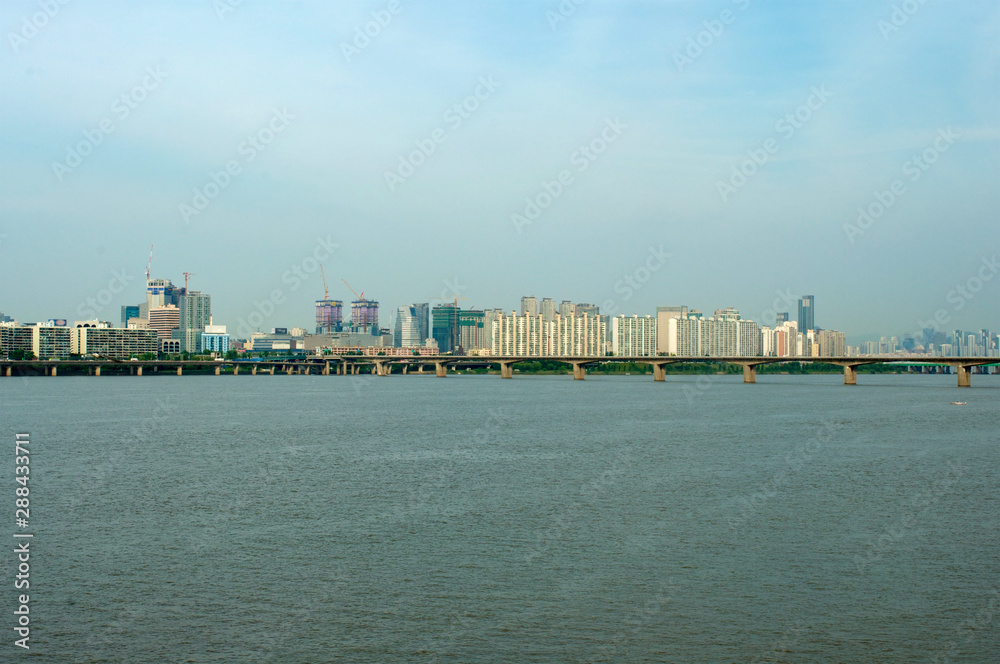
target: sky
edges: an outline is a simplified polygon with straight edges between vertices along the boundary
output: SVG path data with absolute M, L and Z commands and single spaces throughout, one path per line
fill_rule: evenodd
M 795 313 L 798 296 L 814 294 L 817 326 L 844 331 L 850 340 L 911 333 L 933 321 L 943 331 L 1000 327 L 1000 5 L 992 1 L 812 2 L 443 1 L 287 2 L 208 0 L 184 2 L 33 1 L 0 3 L 0 311 L 25 323 L 54 318 L 120 320 L 120 306 L 144 301 L 144 272 L 153 246 L 151 275 L 211 293 L 215 324 L 260 328 L 314 326 L 314 301 L 324 296 L 321 263 L 331 298 L 354 299 L 346 284 L 381 303 L 383 327 L 399 305 L 461 297 L 463 307 L 515 309 L 523 295 L 599 304 L 603 313 L 653 314 L 660 305 L 685 305 L 707 312 L 733 305 L 747 318 L 767 323 L 777 310 Z

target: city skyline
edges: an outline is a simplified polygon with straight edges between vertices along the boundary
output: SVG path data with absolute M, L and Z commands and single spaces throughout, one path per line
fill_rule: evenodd
M 308 322 L 323 285 L 315 270 L 285 281 L 285 275 L 323 253 L 329 273 L 379 297 L 386 310 L 460 286 L 469 304 L 500 302 L 532 292 L 645 312 L 677 301 L 763 312 L 781 292 L 810 293 L 823 303 L 821 319 L 862 338 L 908 331 L 944 310 L 951 328 L 993 326 L 1000 303 L 995 257 L 1000 246 L 1000 132 L 996 3 L 925 4 L 898 26 L 890 3 L 813 3 L 769 8 L 740 0 L 715 7 L 696 3 L 584 3 L 565 16 L 557 3 L 512 3 L 471 8 L 457 3 L 413 4 L 373 5 L 300 3 L 292 13 L 277 5 L 246 3 L 220 11 L 208 3 L 65 5 L 36 27 L 37 2 L 8 2 L 0 7 L 6 39 L 0 61 L 6 130 L 0 140 L 0 278 L 4 309 L 28 320 L 70 314 L 121 274 L 139 286 L 149 243 L 156 244 L 155 274 L 195 273 L 192 287 L 212 292 L 220 320 L 245 317 L 277 288 L 286 296 L 275 317 Z M 171 39 L 146 34 L 153 22 Z
M 993 329 L 997 323 L 963 328 L 941 323 L 933 318 L 923 322 L 924 326 L 906 330 L 866 336 L 851 333 L 836 325 L 815 325 L 815 296 L 810 294 L 797 296 L 787 291 L 774 300 L 771 307 L 754 316 L 741 308 L 728 305 L 714 309 L 716 315 L 734 311 L 742 320 L 754 322 L 762 328 L 776 329 L 785 321 L 798 321 L 799 332 L 807 330 L 833 330 L 844 334 L 848 344 L 860 347 L 893 339 L 898 346 L 907 338 L 912 338 L 920 346 L 928 332 L 950 338 L 955 331 L 967 333 Z M 498 311 L 508 314 L 512 312 L 523 314 L 526 310 L 535 315 L 545 316 L 546 303 L 551 314 L 565 313 L 565 307 L 580 308 L 608 317 L 657 316 L 657 312 L 667 310 L 708 316 L 698 307 L 683 305 L 659 305 L 651 311 L 603 311 L 600 304 L 564 300 L 558 301 L 547 296 L 521 295 L 515 307 L 499 307 L 489 304 L 470 308 L 459 305 L 459 311 Z M 216 319 L 213 323 L 227 327 L 233 339 L 249 339 L 252 333 L 266 333 L 274 328 L 303 329 L 312 335 L 314 327 L 306 321 L 284 319 L 277 314 L 278 308 L 286 300 L 283 296 L 279 298 L 270 297 L 257 301 L 248 319 L 240 318 L 235 321 Z M 325 326 L 320 330 L 318 308 L 322 302 L 325 312 L 333 302 L 348 307 L 347 311 L 337 312 L 345 328 L 368 329 L 375 323 L 367 318 L 371 310 L 379 317 L 380 302 L 374 297 L 358 300 L 342 299 L 332 296 L 327 289 L 323 297 L 312 301 L 316 333 L 333 331 Z M 429 333 L 421 338 L 421 343 L 429 337 L 430 308 L 453 307 L 453 298 L 440 297 L 436 303 L 414 300 L 407 304 L 389 307 L 380 306 L 386 317 L 376 319 L 377 325 L 395 340 L 406 333 L 412 341 L 414 333 L 401 331 L 397 320 L 400 310 L 420 306 L 425 307 L 420 329 Z M 103 294 L 109 299 L 105 306 L 101 297 L 91 299 L 78 307 L 80 317 L 75 320 L 97 320 L 110 322 L 114 326 L 133 312 L 153 311 L 146 302 L 135 304 L 122 304 L 115 315 L 103 316 L 95 313 L 114 310 L 114 304 L 110 301 L 117 295 L 108 289 L 103 289 Z M 148 278 L 143 296 L 164 305 L 164 290 L 171 292 L 176 301 L 181 301 L 186 293 L 196 297 L 211 297 L 211 293 L 177 286 L 169 277 Z M 56 320 L 73 321 L 75 316 L 47 316 L 34 320 L 20 318 L 0 309 L 0 323 L 6 317 L 27 324 Z M 118 298 L 130 299 L 124 286 L 117 293 Z M 202 328 L 210 318 L 207 314 L 194 328 Z M 198 345 L 191 338 L 184 347 Z M 360 314 L 364 319 L 360 324 L 353 320 Z M 364 305 L 360 311 L 355 307 L 359 302 Z M 711 312 L 712 308 L 706 307 L 705 312 Z M 803 315 L 807 324 L 803 328 Z M 172 314 L 177 318 L 181 311 Z

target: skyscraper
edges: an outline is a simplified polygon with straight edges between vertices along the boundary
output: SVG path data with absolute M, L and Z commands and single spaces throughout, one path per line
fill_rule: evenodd
M 521 314 L 538 315 L 538 299 L 534 296 L 523 296 L 521 299 Z
M 178 298 L 179 318 L 179 327 L 173 333 L 173 338 L 180 339 L 181 351 L 193 353 L 202 351 L 201 342 L 201 336 L 206 326 L 211 324 L 211 296 L 198 291 L 190 291 Z
M 419 328 L 420 323 L 416 305 L 402 306 L 397 309 L 393 341 L 394 347 L 414 347 L 423 345 L 424 338 L 421 337 L 421 332 Z
M 798 329 L 800 333 L 805 333 L 810 330 L 815 330 L 814 305 L 814 295 L 804 295 L 798 301 Z
M 414 308 L 417 320 L 419 341 L 419 345 L 423 345 L 426 340 L 431 337 L 430 324 L 430 307 L 429 303 L 415 303 L 411 306 Z

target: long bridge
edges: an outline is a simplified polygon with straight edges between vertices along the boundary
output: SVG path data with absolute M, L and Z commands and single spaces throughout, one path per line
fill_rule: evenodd
M 200 361 L 168 360 L 133 360 L 129 361 L 104 359 L 70 360 L 0 360 L 0 376 L 39 374 L 58 377 L 60 368 L 87 370 L 88 375 L 100 376 L 103 369 L 119 373 L 142 376 L 144 372 L 172 372 L 182 376 L 184 370 L 214 370 L 215 375 L 247 373 L 289 374 L 356 375 L 365 370 L 380 377 L 392 374 L 392 365 L 402 365 L 404 375 L 412 368 L 423 374 L 425 367 L 435 366 L 435 376 L 446 377 L 449 367 L 478 367 L 499 365 L 501 379 L 513 378 L 514 365 L 520 362 L 552 361 L 572 366 L 574 380 L 584 380 L 587 366 L 606 363 L 631 363 L 652 365 L 654 381 L 665 381 L 667 365 L 686 363 L 722 363 L 742 366 L 744 383 L 755 383 L 758 366 L 782 363 L 810 363 L 838 365 L 843 367 L 845 385 L 857 385 L 858 367 L 873 364 L 890 364 L 900 366 L 948 366 L 956 370 L 959 387 L 970 387 L 973 368 L 1000 364 L 1000 358 L 978 357 L 935 357 L 921 356 L 839 357 L 651 356 L 476 356 L 454 355 L 394 356 L 345 354 L 291 358 Z

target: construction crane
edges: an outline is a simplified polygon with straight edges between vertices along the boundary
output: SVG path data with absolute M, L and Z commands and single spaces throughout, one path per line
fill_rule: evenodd
M 321 276 L 323 281 L 324 289 L 324 300 L 329 300 L 329 292 L 327 287 L 327 283 L 325 280 L 325 274 L 323 270 L 323 266 L 320 265 L 321 272 Z
M 359 295 L 350 285 L 346 280 L 342 278 L 342 280 L 356 297 L 361 301 L 366 301 L 364 297 L 363 298 L 364 292 L 363 290 Z
M 147 287 L 150 280 L 150 274 L 151 264 L 153 252 L 153 245 L 151 244 L 150 252 L 146 270 L 145 272 Z
M 185 285 L 184 290 L 185 296 L 188 292 L 188 281 L 190 276 L 195 276 L 194 273 L 186 272 L 181 273 L 184 275 L 185 279 Z

